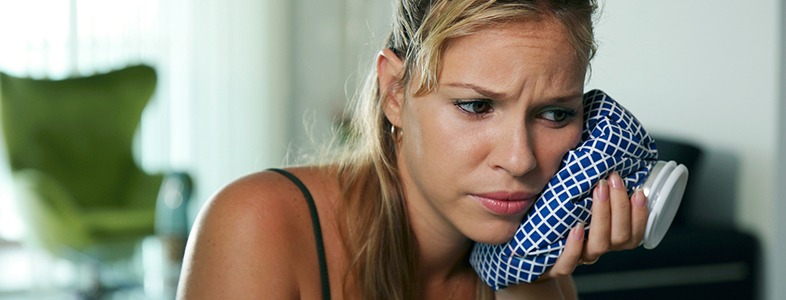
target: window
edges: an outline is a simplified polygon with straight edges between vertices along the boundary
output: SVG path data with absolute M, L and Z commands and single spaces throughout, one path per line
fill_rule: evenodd
M 30 0 L 22 1 L 0 0 L 0 70 L 16 76 L 56 79 L 74 75 L 106 71 L 133 63 L 146 62 L 155 64 L 163 47 L 158 34 L 158 0 L 132 0 L 112 1 L 90 0 Z M 9 174 L 6 159 L 0 160 L 0 238 L 16 240 L 22 237 L 23 229 L 12 200 Z M 1 147 L 0 156 L 6 158 L 5 147 Z

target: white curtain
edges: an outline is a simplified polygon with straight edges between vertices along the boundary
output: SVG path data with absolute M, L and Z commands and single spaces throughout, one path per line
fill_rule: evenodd
M 118 1 L 83 0 L 30 0 L 24 1 L 0 0 L 0 68 L 9 73 L 40 78 L 44 77 L 55 78 L 106 71 L 130 63 L 155 60 L 160 46 L 158 0 Z
M 0 0 L 0 71 L 19 76 L 59 79 L 70 76 L 84 75 L 111 70 L 128 64 L 156 62 L 156 53 L 161 44 L 157 29 L 158 25 L 158 0 L 118 1 L 72 0 L 32 0 L 24 1 Z M 17 240 L 24 232 L 16 213 L 10 186 L 7 160 L 1 159 L 0 167 L 0 237 Z M 1 147 L 0 154 L 5 159 L 5 147 Z
M 215 190 L 232 179 L 258 169 L 280 164 L 286 148 L 286 120 L 291 114 L 289 59 L 289 5 L 287 0 L 210 0 L 200 1 L 178 0 L 28 0 L 24 1 L 0 0 L 0 70 L 14 75 L 56 79 L 103 72 L 133 64 L 146 63 L 156 67 L 159 77 L 156 95 L 145 111 L 137 142 L 136 154 L 142 167 L 151 172 L 174 170 L 188 171 L 194 178 L 197 186 L 193 211 Z M 0 162 L 0 237 L 17 240 L 24 232 L 16 214 L 8 182 L 8 167 L 5 158 Z

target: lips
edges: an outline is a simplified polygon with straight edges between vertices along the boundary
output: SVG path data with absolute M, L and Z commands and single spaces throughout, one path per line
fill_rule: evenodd
M 521 215 L 528 210 L 534 201 L 537 195 L 535 194 L 519 192 L 494 192 L 492 193 L 476 194 L 470 195 L 476 199 L 490 212 L 496 215 L 505 216 Z

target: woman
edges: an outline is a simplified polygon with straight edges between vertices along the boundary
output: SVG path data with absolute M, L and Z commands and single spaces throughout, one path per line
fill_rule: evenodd
M 355 104 L 347 137 L 334 161 L 318 165 L 263 172 L 242 178 L 223 189 L 203 208 L 190 238 L 178 296 L 190 299 L 276 299 L 333 297 L 339 299 L 377 299 L 576 298 L 570 273 L 581 261 L 594 261 L 606 251 L 635 248 L 642 240 L 647 213 L 646 200 L 639 191 L 629 199 L 619 175 L 613 174 L 594 189 L 593 228 L 586 237 L 580 225 L 571 231 L 565 250 L 554 266 L 535 283 L 510 287 L 493 294 L 471 269 L 467 257 L 474 242 L 501 243 L 509 240 L 537 195 L 558 169 L 563 155 L 578 144 L 582 127 L 582 97 L 584 80 L 594 49 L 592 27 L 593 1 L 400 0 L 387 48 L 380 52 L 363 96 Z M 308 196 L 313 196 L 313 215 L 309 210 Z

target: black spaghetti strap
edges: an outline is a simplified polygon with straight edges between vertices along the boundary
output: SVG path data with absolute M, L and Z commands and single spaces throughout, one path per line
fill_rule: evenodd
M 312 220 L 312 225 L 315 237 L 319 266 L 322 290 L 322 298 L 328 300 L 330 299 L 330 287 L 328 274 L 321 228 L 318 213 L 313 198 L 305 185 L 295 176 L 289 172 L 281 169 L 275 169 L 268 169 L 283 175 L 292 181 L 300 190 L 305 198 L 308 205 Z

